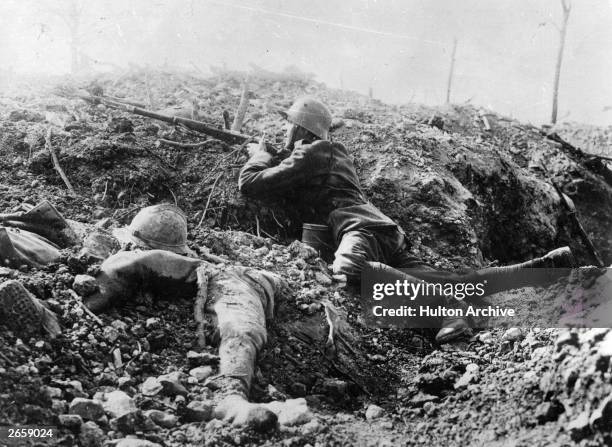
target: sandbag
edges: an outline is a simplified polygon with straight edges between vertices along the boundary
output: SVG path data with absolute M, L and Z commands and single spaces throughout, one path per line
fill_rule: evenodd
M 0 260 L 2 264 L 14 268 L 18 268 L 23 265 L 26 265 L 39 268 L 51 263 L 56 262 L 60 256 L 60 250 L 58 246 L 45 238 L 29 231 L 12 228 L 0 227 Z

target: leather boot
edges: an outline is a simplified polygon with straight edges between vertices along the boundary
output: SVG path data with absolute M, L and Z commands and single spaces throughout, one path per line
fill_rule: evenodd
M 448 343 L 462 336 L 471 335 L 471 320 L 467 317 L 456 316 L 452 317 L 449 316 L 442 319 L 441 329 L 438 332 L 436 336 L 436 341 L 440 344 Z M 462 309 L 464 314 L 468 306 L 465 302 L 452 297 L 447 300 L 446 308 L 455 309 Z

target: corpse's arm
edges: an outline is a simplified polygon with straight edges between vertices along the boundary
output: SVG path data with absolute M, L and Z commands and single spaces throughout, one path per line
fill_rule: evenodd
M 277 195 L 289 189 L 305 185 L 306 181 L 313 173 L 314 161 L 305 148 L 298 148 L 288 157 L 283 160 L 277 165 L 273 166 L 273 156 L 266 152 L 259 153 L 250 158 L 242 169 L 240 173 L 238 185 L 241 192 L 248 196 L 262 199 L 273 195 Z
M 85 300 L 86 306 L 95 312 L 115 304 L 123 298 L 132 296 L 137 292 L 153 285 L 165 284 L 169 286 L 195 284 L 197 279 L 196 268 L 204 263 L 200 260 L 179 255 L 165 250 L 150 250 L 144 251 L 120 252 L 113 255 L 103 262 L 96 278 L 99 290 Z

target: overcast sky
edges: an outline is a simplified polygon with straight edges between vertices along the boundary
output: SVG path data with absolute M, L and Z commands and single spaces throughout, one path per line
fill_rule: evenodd
M 559 0 L 227 0 L 85 0 L 82 22 L 82 51 L 95 60 L 123 65 L 130 61 L 140 65 L 164 65 L 187 68 L 194 64 L 206 71 L 208 66 L 225 64 L 229 68 L 248 68 L 250 62 L 275 71 L 292 64 L 332 86 L 367 92 L 370 85 L 376 97 L 388 102 L 399 103 L 411 101 L 432 104 L 444 103 L 453 37 L 458 39 L 452 102 L 471 102 L 526 121 L 541 123 L 549 120 L 554 68 L 559 36 L 554 24 L 561 23 L 562 12 Z M 612 125 L 612 112 L 603 109 L 612 105 L 612 0 L 573 0 L 561 79 L 559 119 Z M 0 4 L 0 37 L 4 43 L 0 50 L 2 66 L 10 66 L 17 72 L 67 72 L 70 65 L 67 26 L 51 10 L 71 0 L 3 0 Z

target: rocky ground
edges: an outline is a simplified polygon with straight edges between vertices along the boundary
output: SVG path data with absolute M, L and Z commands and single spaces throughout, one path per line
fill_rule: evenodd
M 224 111 L 236 111 L 244 73 L 219 72 L 210 77 L 181 73 L 131 71 L 75 80 L 37 80 L 0 96 L 0 213 L 48 198 L 69 219 L 92 224 L 106 218 L 114 225 L 126 224 L 140 207 L 165 201 L 179 204 L 189 216 L 191 246 L 197 251 L 206 248 L 230 262 L 267 269 L 281 274 L 292 286 L 279 300 L 268 344 L 261 356 L 252 400 L 262 402 L 289 400 L 279 412 L 278 429 L 262 434 L 211 419 L 212 391 L 205 380 L 216 372 L 215 348 L 197 349 L 192 303 L 165 296 L 143 299 L 93 318 L 80 307 L 75 276 L 97 270 L 78 257 L 78 247 L 66 250 L 60 263 L 41 269 L 0 267 L 0 281 L 15 277 L 59 314 L 65 331 L 57 340 L 26 337 L 0 328 L 0 424 L 52 425 L 60 429 L 55 445 L 179 446 L 192 445 L 603 445 L 612 442 L 611 332 L 606 329 L 498 329 L 482 331 L 456 345 L 436 346 L 429 331 L 381 330 L 364 326 L 357 300 L 331 278 L 328 266 L 295 240 L 300 234 L 299 219 L 278 204 L 271 206 L 246 202 L 236 190 L 237 173 L 247 157 L 242 149 L 210 139 L 198 148 L 169 146 L 160 139 L 186 143 L 203 142 L 204 137 L 154 121 L 81 101 L 72 93 L 76 85 L 136 101 L 154 109 L 198 118 L 218 126 Z M 332 90 L 299 73 L 250 73 L 250 104 L 242 132 L 257 136 L 266 131 L 270 142 L 282 142 L 281 118 L 273 111 L 288 106 L 297 95 L 315 94 L 331 106 L 337 128 L 332 138 L 345 144 L 352 154 L 369 198 L 405 228 L 413 253 L 443 268 L 479 267 L 523 261 L 561 245 L 571 245 L 581 266 L 592 263 L 541 166 L 560 184 L 576 206 L 584 226 L 608 266 L 612 261 L 612 190 L 608 167 L 564 143 L 550 139 L 538 129 L 467 104 L 430 108 L 412 104 L 394 107 L 345 91 Z M 324 355 L 327 325 L 323 308 L 326 300 L 334 305 L 346 322 L 348 346 L 341 346 L 335 360 Z M 44 139 L 50 125 L 52 129 L 51 143 L 77 194 L 71 197 L 54 168 Z M 495 299 L 533 304 L 542 291 L 524 289 L 500 294 Z M 577 132 L 565 125 L 556 130 L 568 139 Z

